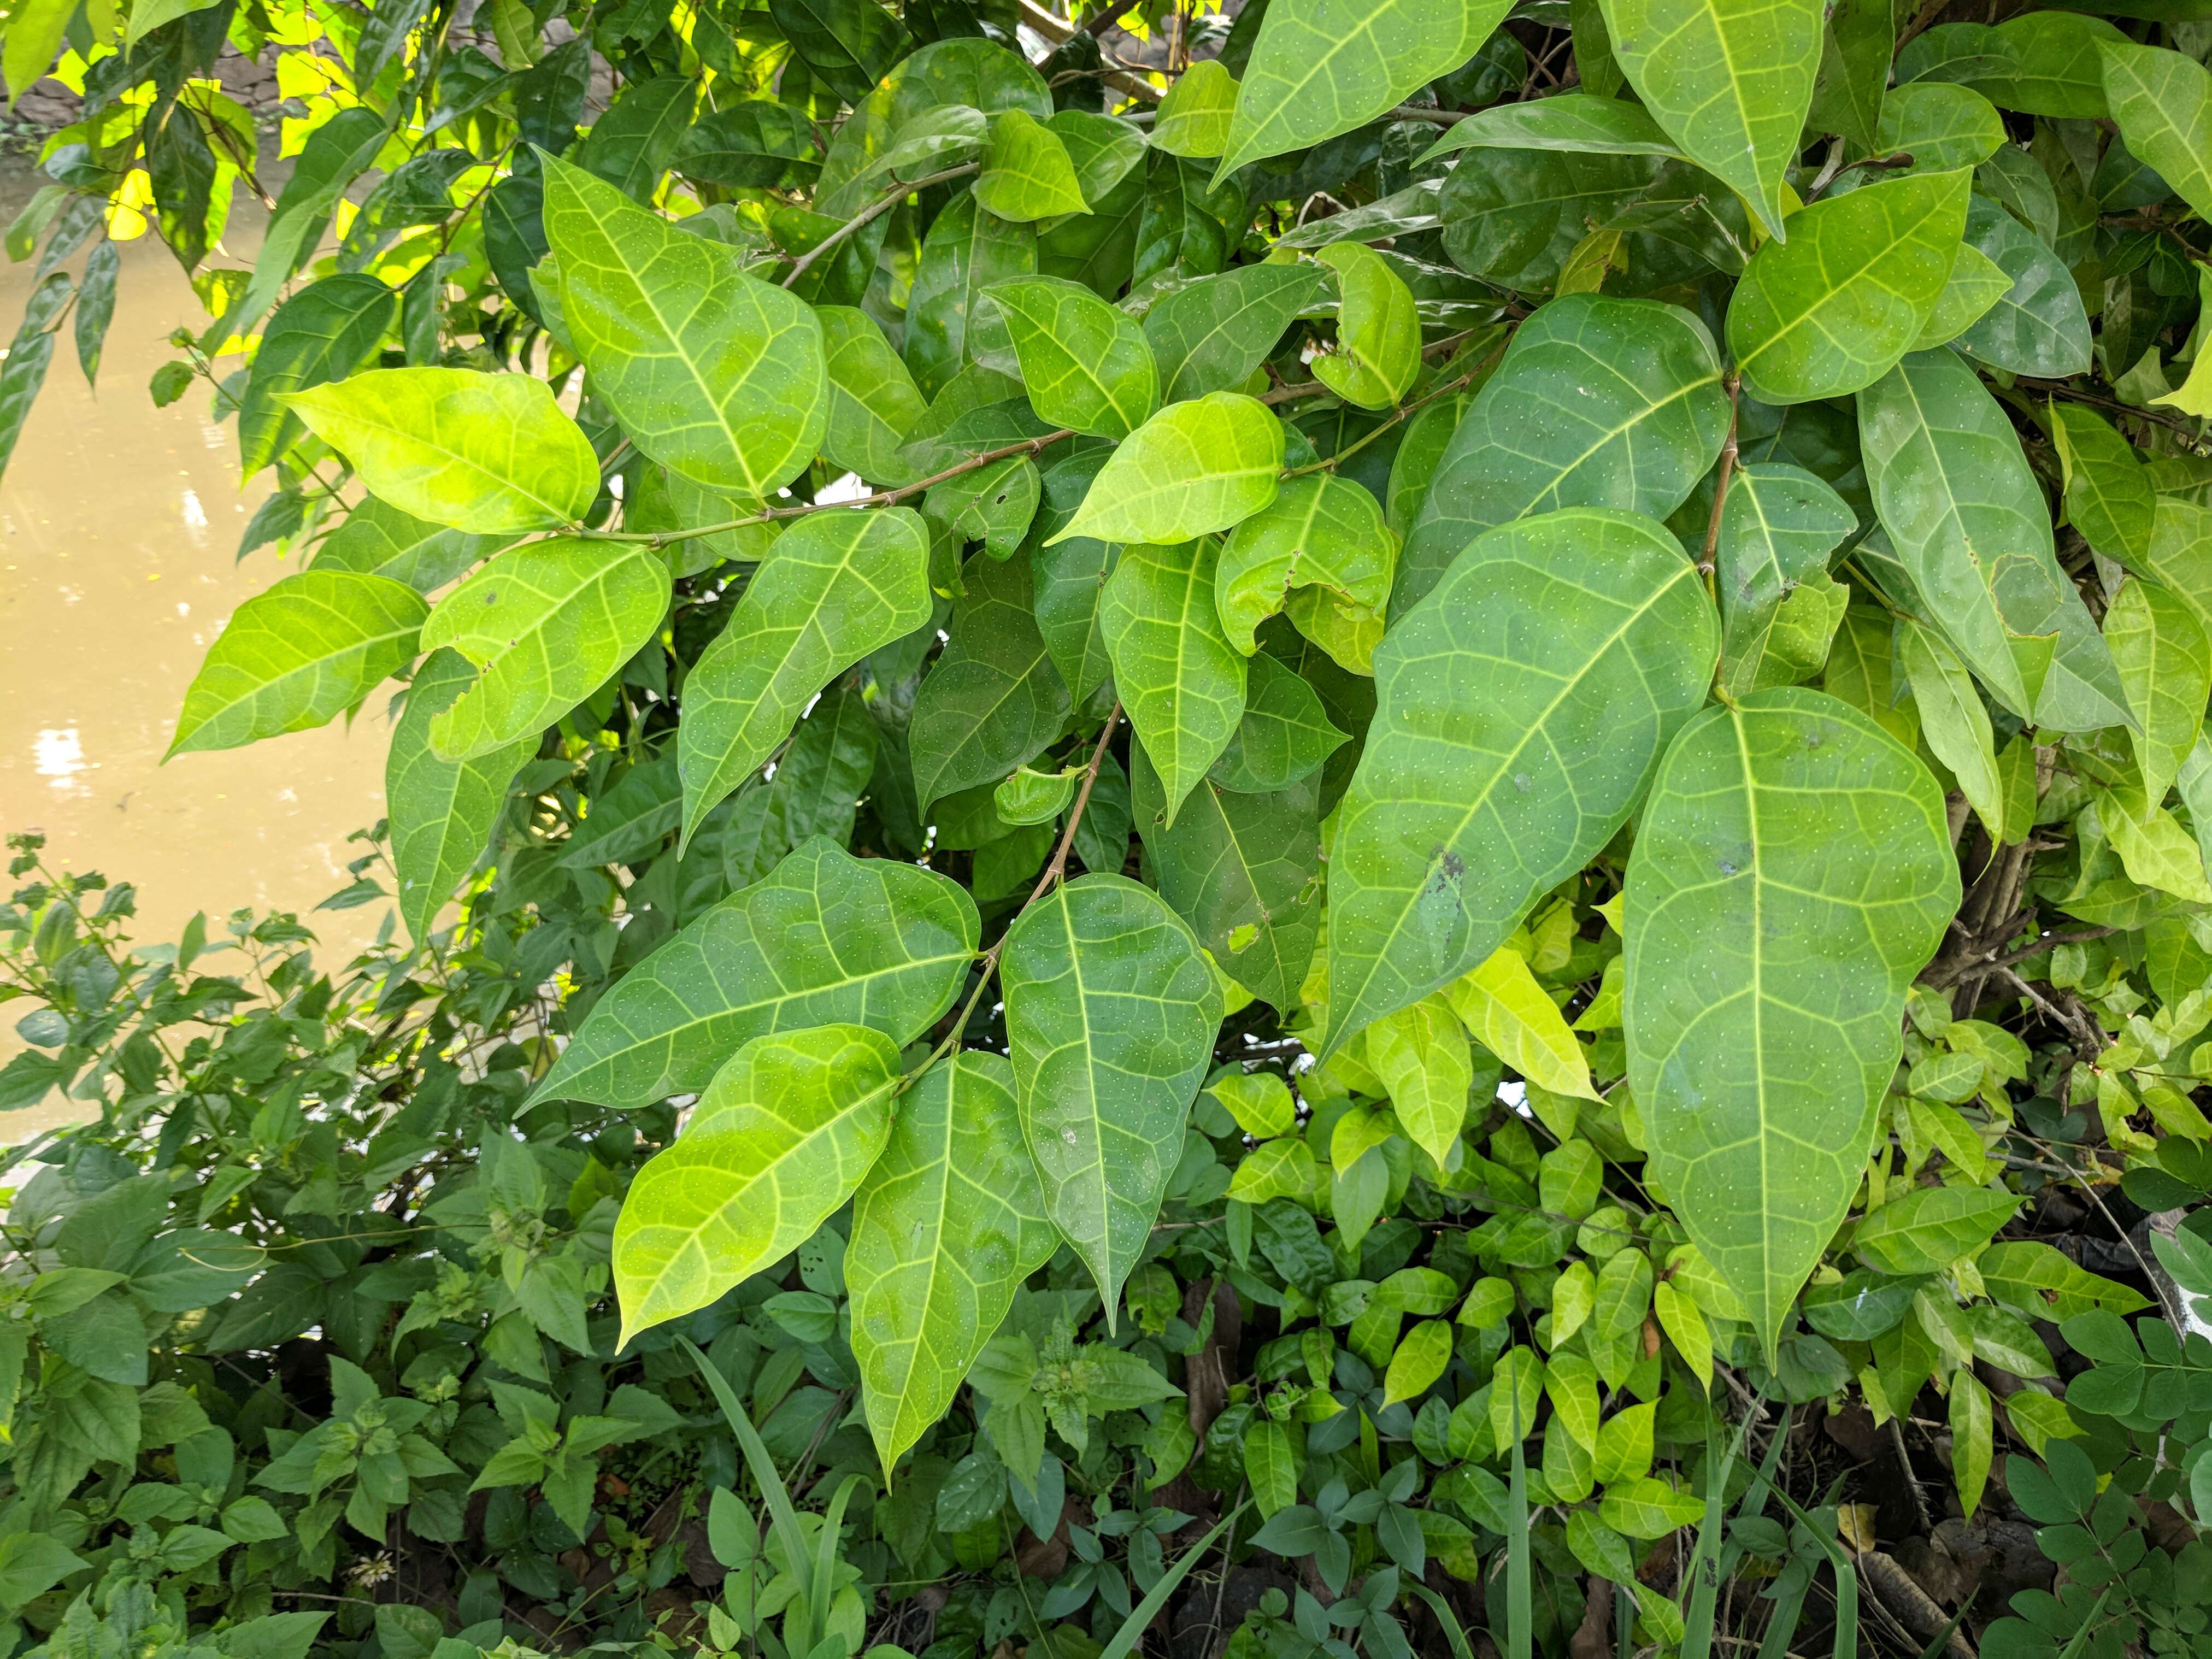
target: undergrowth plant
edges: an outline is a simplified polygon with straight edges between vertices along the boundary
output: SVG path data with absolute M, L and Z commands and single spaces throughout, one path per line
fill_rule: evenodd
M 495 0 L 462 27 L 449 0 L 27 0 L 0 22 L 0 70 L 17 92 L 49 70 L 83 99 L 8 243 L 39 281 L 0 377 L 0 453 L 20 430 L 65 321 L 94 374 L 126 239 L 160 234 L 207 306 L 154 395 L 209 394 L 272 492 L 245 538 L 289 567 L 228 621 L 185 699 L 173 757 L 390 709 L 389 829 L 343 902 L 395 902 L 397 933 L 335 981 L 313 975 L 292 923 L 240 924 L 256 981 L 192 976 L 206 937 L 131 958 L 88 883 L 24 866 L 9 990 L 39 1000 L 0 1089 L 100 1103 L 15 1194 L 15 1445 L 20 1640 L 58 1653 L 166 1641 L 269 1659 L 321 1642 L 664 1642 L 834 1659 L 884 1643 L 955 1653 L 1223 1640 L 1239 1656 L 1980 1643 L 1992 1655 L 2209 1651 L 2202 1553 L 2212 1127 L 2192 1097 L 2212 1075 L 2212 465 L 2203 297 L 2212 262 L 2212 13 L 2187 0 L 2014 12 L 1863 0 L 1255 0 L 1233 15 L 851 0 Z M 1822 1420 L 1882 1437 L 1927 1537 L 1932 1465 L 1968 1542 L 1992 1505 L 2038 1527 L 2046 1577 L 1981 1607 L 1916 1589 L 1814 1446 Z M 276 63 L 283 185 L 212 73 L 225 45 Z M 341 1583 L 336 1624 L 272 1626 L 271 1595 Z M 271 204 L 250 266 L 224 251 L 241 190 Z

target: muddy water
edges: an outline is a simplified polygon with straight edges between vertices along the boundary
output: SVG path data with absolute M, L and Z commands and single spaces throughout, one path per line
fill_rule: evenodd
M 78 368 L 66 325 L 46 385 L 0 487 L 0 702 L 10 716 L 0 732 L 0 828 L 43 830 L 50 861 L 137 884 L 143 940 L 170 939 L 196 910 L 215 923 L 236 907 L 297 909 L 322 938 L 331 961 L 374 933 L 386 906 L 304 915 L 347 880 L 343 865 L 362 850 L 345 837 L 381 816 L 386 696 L 374 693 L 349 733 L 340 723 L 231 751 L 186 755 L 161 764 L 183 696 L 208 647 L 237 605 L 297 567 L 264 550 L 235 561 L 240 533 L 269 488 L 268 475 L 240 491 L 234 426 L 212 422 L 204 388 L 166 409 L 154 408 L 146 383 L 171 353 L 166 335 L 205 319 L 179 265 L 151 235 L 124 246 L 118 299 L 95 394 Z M 0 265 L 0 339 L 13 331 L 29 287 L 30 264 Z M 0 178 L 0 214 L 10 218 L 32 186 L 18 167 Z M 17 1139 L 32 1118 L 50 1118 L 53 1103 L 0 1121 L 0 1139 Z M 0 1009 L 0 1060 L 14 1051 L 17 1006 Z M 252 249 L 234 246 L 222 263 L 247 263 Z

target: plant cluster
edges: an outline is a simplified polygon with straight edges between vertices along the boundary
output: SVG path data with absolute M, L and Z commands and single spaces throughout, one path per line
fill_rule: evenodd
M 690 1643 L 772 1655 L 1131 1651 L 1143 1639 L 1257 1656 L 1965 1645 L 2002 1656 L 2212 1650 L 2203 1567 L 2212 1293 L 2212 356 L 2211 34 L 2185 0 L 1902 15 L 1886 0 L 1264 0 L 1224 19 L 1116 12 L 1162 48 L 1135 66 L 1101 51 L 1106 16 L 874 0 L 495 1 L 465 28 L 447 0 L 28 0 L 0 24 L 0 70 L 16 88 L 49 70 L 84 97 L 8 243 L 39 282 L 0 376 L 0 453 L 21 427 L 65 319 L 95 373 L 125 238 L 158 232 L 208 307 L 154 394 L 206 389 L 274 491 L 245 539 L 298 564 L 230 618 L 185 699 L 172 755 L 258 742 L 393 698 L 387 825 L 341 902 L 393 902 L 398 929 L 336 981 L 313 974 L 294 922 L 239 923 L 252 977 L 193 975 L 208 940 L 128 955 L 121 899 L 21 858 L 8 992 L 36 1000 L 0 1104 L 64 1089 L 101 1107 L 15 1195 L 12 1452 L 18 1640 L 54 1650 L 198 1644 L 252 1659 L 331 1644 Z M 210 76 L 223 45 L 276 58 L 291 168 L 251 267 L 221 263 L 233 200 L 262 186 L 251 128 Z

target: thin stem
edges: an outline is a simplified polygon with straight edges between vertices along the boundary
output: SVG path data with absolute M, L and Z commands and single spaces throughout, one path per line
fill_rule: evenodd
M 970 162 L 896 185 L 823 239 L 822 242 L 799 257 L 781 285 L 790 289 L 817 260 L 911 194 L 926 186 L 980 172 L 980 162 Z
M 1705 577 L 1709 594 L 1717 600 L 1715 574 L 1717 546 L 1728 491 L 1737 461 L 1737 434 L 1740 385 L 1740 374 L 1732 371 L 1725 379 L 1730 403 L 1730 416 L 1727 435 L 1721 451 L 1715 493 L 1698 568 Z
M 1122 705 L 1116 699 L 1097 741 L 1055 851 L 1032 891 L 1021 908 L 1025 913 L 1051 886 L 1062 878 L 1073 838 L 1086 810 L 1109 742 L 1122 716 Z M 902 1079 L 902 1088 L 908 1087 L 940 1059 L 957 1045 L 994 974 L 1012 926 L 982 954 L 978 981 L 951 1028 L 924 1060 Z

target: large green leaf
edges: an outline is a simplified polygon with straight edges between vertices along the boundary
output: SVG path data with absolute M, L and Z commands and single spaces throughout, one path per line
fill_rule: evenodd
M 1997 204 L 1977 194 L 1969 207 L 1966 233 L 1966 246 L 1989 258 L 2010 282 L 2006 293 L 1957 334 L 1957 347 L 1975 359 L 2014 374 L 2063 378 L 2087 372 L 2091 362 L 2091 331 L 2080 290 L 2066 266 L 2041 240 Z
M 893 350 L 877 321 L 858 307 L 816 307 L 823 331 L 830 402 L 821 449 L 824 459 L 871 483 L 896 486 L 913 480 L 915 471 L 898 452 L 927 408 L 905 364 Z
M 1161 402 L 1170 403 L 1243 386 L 1304 308 L 1320 302 L 1326 290 L 1326 281 L 1316 264 L 1245 264 L 1194 281 L 1158 299 L 1146 313 L 1142 327 L 1158 363 Z
M 1271 501 L 1278 491 L 1285 445 L 1283 425 L 1264 403 L 1241 393 L 1221 392 L 1166 406 L 1123 441 L 1097 476 L 1077 514 L 1052 540 L 1082 535 L 1108 541 L 1172 544 L 1228 529 Z
M 697 1310 L 805 1241 L 854 1192 L 886 1146 L 901 1067 L 898 1046 L 878 1030 L 854 1024 L 830 1024 L 754 1037 L 713 1076 L 677 1142 L 641 1168 L 624 1199 L 612 1240 L 612 1271 L 623 1318 L 618 1346 L 639 1331 Z
M 1783 197 L 1784 172 L 1796 159 L 1820 64 L 1826 18 L 1820 0 L 1603 0 L 1602 9 L 1613 56 L 1656 120 L 1691 159 L 1737 191 L 1778 240 L 1787 236 Z
M 866 191 L 853 196 L 845 187 L 889 148 L 902 128 L 922 112 L 944 106 L 966 106 L 988 115 L 1007 108 L 1021 108 L 1042 122 L 1053 115 L 1053 97 L 1042 77 L 1018 53 L 984 38 L 942 39 L 919 49 L 892 69 L 838 128 L 822 172 L 819 206 L 823 213 L 846 216 L 865 204 Z
M 1296 671 L 1268 651 L 1255 653 L 1249 661 L 1245 708 L 1235 735 L 1207 775 L 1227 790 L 1269 794 L 1288 787 L 1322 766 L 1349 738 L 1331 721 L 1319 693 Z
M 1785 404 L 1850 393 L 1876 380 L 1913 346 L 1945 286 L 1965 227 L 1971 176 L 1963 171 L 1911 174 L 1814 203 L 1789 218 L 1790 241 L 1766 243 L 1752 259 L 1729 301 L 1726 337 L 1749 390 L 1769 404 Z
M 1004 777 L 1050 744 L 1064 729 L 1072 708 L 1068 689 L 1055 667 L 1033 610 L 1033 576 L 1027 560 L 1001 562 L 979 552 L 963 568 L 964 594 L 953 605 L 949 642 L 919 689 L 908 739 L 912 774 L 919 809 L 924 813 L 947 795 Z
M 2200 217 L 2212 217 L 2212 76 L 2197 60 L 2181 52 L 2122 40 L 2100 42 L 2104 85 L 2112 115 L 2130 154 L 2157 173 Z
M 684 714 L 677 736 L 685 796 L 684 845 L 708 811 L 770 758 L 815 694 L 860 658 L 926 624 L 933 610 L 927 582 L 929 536 L 920 516 L 906 507 L 875 511 L 823 512 L 799 518 L 776 539 L 750 579 L 728 623 L 699 658 L 684 684 Z
M 578 167 L 548 159 L 544 214 L 570 343 L 590 372 L 592 387 L 642 452 L 704 486 L 733 495 L 765 498 L 805 468 L 822 442 L 830 402 L 821 326 L 811 308 L 783 289 L 746 273 L 739 250 L 684 230 Z
M 1827 657 L 1831 637 L 1847 605 L 1845 592 L 1827 578 L 1829 556 L 1856 528 L 1856 516 L 1832 486 L 1801 468 L 1778 462 L 1753 462 L 1740 467 L 1733 476 L 1716 546 L 1716 579 L 1723 622 L 1721 683 L 1733 696 L 1771 685 L 1796 683 L 1818 670 Z
M 1240 793 L 1206 778 L 1188 798 L 1172 827 L 1166 821 L 1164 796 L 1157 770 L 1140 741 L 1133 750 L 1132 798 L 1136 823 L 1162 896 L 1190 925 L 1221 969 L 1253 994 L 1281 1012 L 1295 1007 L 1315 950 L 1322 908 L 1319 778 L 1310 774 L 1272 793 Z
M 921 392 L 933 398 L 969 362 L 985 362 L 1011 374 L 1016 364 L 1002 319 L 981 305 L 982 290 L 997 283 L 1036 273 L 1038 242 L 1033 225 L 1009 222 L 980 207 L 971 193 L 963 193 L 938 215 L 928 228 L 906 312 L 904 357 Z
M 818 836 L 793 851 L 764 879 L 723 900 L 662 945 L 598 1001 L 532 1097 L 585 1100 L 627 1110 L 702 1089 L 727 1057 L 755 1036 L 837 1021 L 865 1024 L 902 1044 L 916 1036 L 947 1008 L 966 977 L 981 927 L 973 902 L 963 889 L 941 875 L 897 860 L 856 859 Z
M 379 575 L 401 581 L 426 595 L 441 587 L 507 544 L 504 538 L 477 536 L 428 522 L 372 496 L 361 501 L 316 551 L 313 568 Z
M 985 295 L 1002 315 L 1018 360 L 1025 391 L 1037 415 L 1054 426 L 1112 439 L 1121 439 L 1148 419 L 1158 404 L 1158 373 L 1150 345 L 1138 322 L 1079 283 L 1057 278 L 1035 277 L 994 284 Z
M 541 730 L 586 699 L 645 644 L 666 613 L 671 591 L 670 571 L 661 555 L 641 543 L 611 543 L 558 537 L 511 549 L 477 571 L 444 598 L 422 627 L 422 648 L 453 647 L 484 672 L 431 726 L 431 739 L 439 754 L 453 760 L 483 756 Z
M 769 13 L 800 58 L 832 91 L 848 103 L 858 103 L 872 93 L 879 79 L 906 55 L 914 43 L 906 30 L 878 0 L 769 0 Z
M 1280 611 L 1293 589 L 1320 586 L 1367 612 L 1379 614 L 1389 599 L 1396 560 L 1396 538 L 1385 525 L 1376 497 L 1363 487 L 1332 471 L 1290 480 L 1273 502 L 1237 526 L 1223 548 L 1218 567 L 1215 601 L 1222 628 L 1231 645 L 1249 656 L 1256 647 L 1255 632 L 1267 617 Z
M 264 330 L 238 411 L 241 474 L 249 478 L 289 447 L 302 430 L 299 417 L 278 401 L 280 395 L 349 376 L 375 353 L 391 324 L 398 296 L 380 279 L 362 273 L 334 275 L 311 284 L 280 306 Z
M 429 725 L 474 681 L 477 671 L 457 652 L 441 649 L 428 657 L 414 676 L 404 712 L 395 726 L 387 755 L 385 785 L 398 906 L 410 934 L 418 944 L 425 940 L 440 910 L 484 854 L 515 774 L 538 747 L 535 734 L 471 760 L 446 761 L 430 744 Z
M 1211 538 L 1172 545 L 1127 545 L 1101 595 L 1099 622 L 1120 696 L 1146 753 L 1158 768 L 1165 794 L 1166 821 L 1171 825 L 1184 799 L 1234 737 L 1244 709 L 1247 663 L 1223 634 L 1213 601 L 1218 546 Z
M 1459 268 L 1503 287 L 1545 290 L 1556 285 L 1565 262 L 1595 224 L 1605 225 L 1636 206 L 1668 165 L 1665 158 L 1644 155 L 1528 149 L 1488 150 L 1454 168 L 1437 198 L 1445 251 Z
M 1018 1086 L 1023 1130 L 1043 1187 L 1047 1212 L 1094 1276 L 1112 1328 L 1123 1282 L 1146 1248 L 1169 1181 L 1181 1157 L 1188 1110 L 1211 1062 L 1223 1006 L 1213 974 L 1188 926 L 1155 893 L 1119 876 L 1090 875 L 1062 885 L 1022 913 L 1008 931 L 1000 966 L 1007 1036 Z
M 283 579 L 239 606 L 216 639 L 189 688 L 165 759 L 182 752 L 235 747 L 277 734 L 313 727 L 357 705 L 377 684 L 401 669 L 415 656 L 428 608 L 412 588 L 382 576 L 309 569 Z
M 2097 551 L 2132 568 L 2142 568 L 2152 544 L 2157 511 L 2157 499 L 2133 446 L 2098 414 L 2079 404 L 2054 399 L 2050 406 L 2053 443 L 2062 461 L 2066 517 Z
M 1349 404 L 1373 410 L 1394 407 L 1409 389 L 1419 368 L 1421 325 L 1415 300 L 1407 283 L 1381 255 L 1362 243 L 1346 240 L 1325 246 L 1316 257 L 1336 274 L 1340 301 L 1335 351 L 1316 355 L 1310 365 L 1316 379 Z
M 1673 743 L 1641 817 L 1626 878 L 1624 1009 L 1631 1084 L 1650 1139 L 1650 1167 L 1698 1248 L 1741 1301 L 1770 1354 L 1797 1291 L 1843 1220 L 1862 1176 L 1876 1108 L 1897 1066 L 1905 993 L 1941 939 L 1960 892 L 1941 793 L 1924 767 L 1866 716 L 1823 693 L 1794 688 L 1756 692 L 1735 708 L 1708 708 Z
M 1618 301 L 1579 295 L 1553 301 L 1521 325 L 1500 364 L 1453 435 L 1400 562 L 1390 610 L 1395 619 L 1428 592 L 1474 535 L 1526 514 L 1583 506 L 1612 507 L 1662 519 L 1682 503 L 1716 458 L 1728 431 L 1729 414 L 1715 348 L 1704 326 L 1684 310 L 1649 301 Z
M 2136 725 L 2129 730 L 2146 799 L 2154 806 L 2161 802 L 2197 739 L 2212 690 L 2212 643 L 2189 605 L 2166 588 L 2139 578 L 2129 578 L 2112 600 L 2102 629 Z
M 851 1298 L 851 1338 L 869 1427 L 885 1471 L 944 1415 L 977 1357 L 1000 1325 L 1022 1281 L 1052 1255 L 1058 1243 L 1023 1134 L 1012 1066 L 1003 1056 L 986 1050 L 963 1050 L 932 1066 L 901 1100 L 888 1143 L 857 1193 L 844 1272 Z
M 315 434 L 346 456 L 370 491 L 404 513 L 456 529 L 491 536 L 556 528 L 580 520 L 599 492 L 599 460 L 580 429 L 561 410 L 547 382 L 527 374 L 488 374 L 441 367 L 373 370 L 286 396 L 284 400 Z
M 1428 597 L 1388 632 L 1375 655 L 1377 709 L 1339 817 L 1329 863 L 1329 1048 L 1378 1018 L 1416 1002 L 1486 960 L 1540 896 L 1580 867 L 1616 833 L 1639 798 L 1668 739 L 1704 700 L 1717 657 L 1717 624 L 1691 560 L 1660 526 L 1630 514 L 1577 507 L 1501 526 L 1470 544 Z
M 1936 623 L 1990 690 L 2016 714 L 2060 731 L 2088 731 L 2126 722 L 2124 701 L 2107 651 L 2075 587 L 2057 565 L 2045 500 L 2008 418 L 1969 366 L 1947 349 L 1910 356 L 1857 398 L 1862 447 L 1876 507 L 1896 554 Z
M 1468 148 L 1560 151 L 1592 154 L 1678 156 L 1683 153 L 1643 106 L 1620 100 L 1575 92 L 1523 101 L 1501 104 L 1462 118 L 1425 153 L 1422 161 Z
M 1008 109 L 991 118 L 988 141 L 973 192 L 979 210 L 1022 225 L 1088 210 L 1069 153 L 1058 134 L 1020 109 Z
M 1247 64 L 1217 179 L 1224 179 L 1248 161 L 1304 149 L 1367 124 L 1426 83 L 1467 63 L 1510 9 L 1505 0 L 1279 0 L 1267 8 Z

